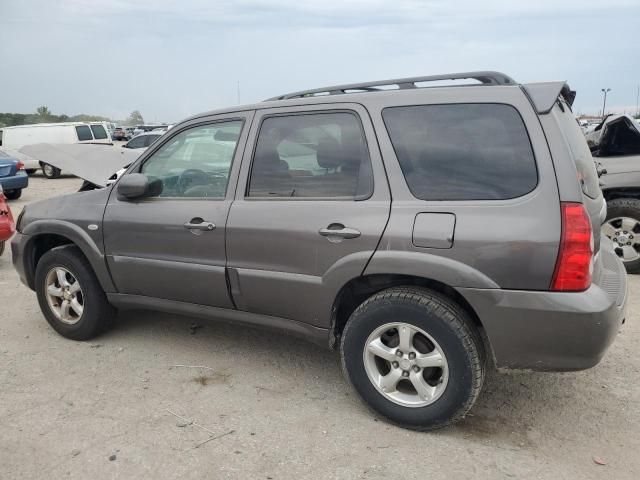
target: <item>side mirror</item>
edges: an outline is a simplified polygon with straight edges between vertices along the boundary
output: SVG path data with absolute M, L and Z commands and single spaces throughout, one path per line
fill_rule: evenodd
M 120 198 L 127 199 L 134 199 L 158 196 L 162 192 L 163 186 L 161 179 L 150 180 L 146 175 L 138 173 L 132 173 L 122 177 L 117 185 L 117 193 Z

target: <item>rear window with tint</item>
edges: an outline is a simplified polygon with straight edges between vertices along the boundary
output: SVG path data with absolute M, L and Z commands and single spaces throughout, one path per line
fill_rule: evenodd
M 80 141 L 86 141 L 93 140 L 93 138 L 91 130 L 88 126 L 75 126 L 79 142 Z
M 499 104 L 450 104 L 394 107 L 384 109 L 383 118 L 396 154 L 410 190 L 415 197 L 424 200 L 498 200 L 519 197 L 533 190 L 537 184 L 537 169 L 530 141 L 522 119 L 517 111 L 511 106 Z
M 107 133 L 103 126 L 101 125 L 91 125 L 91 129 L 93 133 L 93 136 L 96 140 L 101 139 L 107 139 L 108 137 Z

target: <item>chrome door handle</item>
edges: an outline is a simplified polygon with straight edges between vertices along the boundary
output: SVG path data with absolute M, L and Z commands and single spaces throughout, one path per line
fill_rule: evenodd
M 187 229 L 192 230 L 213 231 L 216 227 L 215 224 L 211 222 L 204 221 L 201 219 L 195 218 L 188 222 L 184 223 L 184 227 Z
M 324 228 L 319 230 L 319 234 L 326 237 L 338 237 L 346 239 L 358 238 L 361 234 L 361 232 L 355 229 L 338 225 L 342 228 Z M 337 225 L 334 224 L 329 226 L 330 227 Z

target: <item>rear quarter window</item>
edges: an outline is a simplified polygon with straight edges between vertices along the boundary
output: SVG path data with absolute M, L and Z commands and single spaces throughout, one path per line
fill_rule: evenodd
M 93 140 L 93 136 L 91 130 L 88 126 L 77 126 L 75 127 L 77 134 L 78 140 L 81 141 L 88 141 Z
M 383 119 L 408 186 L 414 196 L 423 200 L 497 200 L 514 198 L 527 194 L 536 187 L 538 179 L 536 164 L 531 145 L 524 123 L 516 109 L 508 105 L 496 104 L 450 104 L 446 105 L 427 105 L 392 107 L 383 110 Z

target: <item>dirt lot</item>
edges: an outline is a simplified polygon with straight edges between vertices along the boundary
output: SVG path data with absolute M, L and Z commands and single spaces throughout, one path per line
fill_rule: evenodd
M 150 478 L 241 478 L 246 479 L 337 478 L 430 478 L 640 479 L 640 276 L 630 278 L 630 302 L 626 326 L 601 364 L 590 371 L 564 374 L 525 373 L 489 376 L 477 405 L 464 423 L 436 433 L 422 434 L 398 429 L 371 415 L 342 379 L 337 354 L 275 333 L 198 321 L 203 327 L 192 333 L 193 320 L 163 314 L 131 312 L 120 315 L 117 328 L 90 343 L 76 343 L 60 337 L 44 322 L 34 294 L 18 282 L 7 249 L 0 260 L 0 478 Z M 17 216 L 23 204 L 77 189 L 81 182 L 73 177 L 50 180 L 35 175 L 21 200 L 10 203 Z M 204 366 L 208 368 L 187 368 L 174 365 Z

